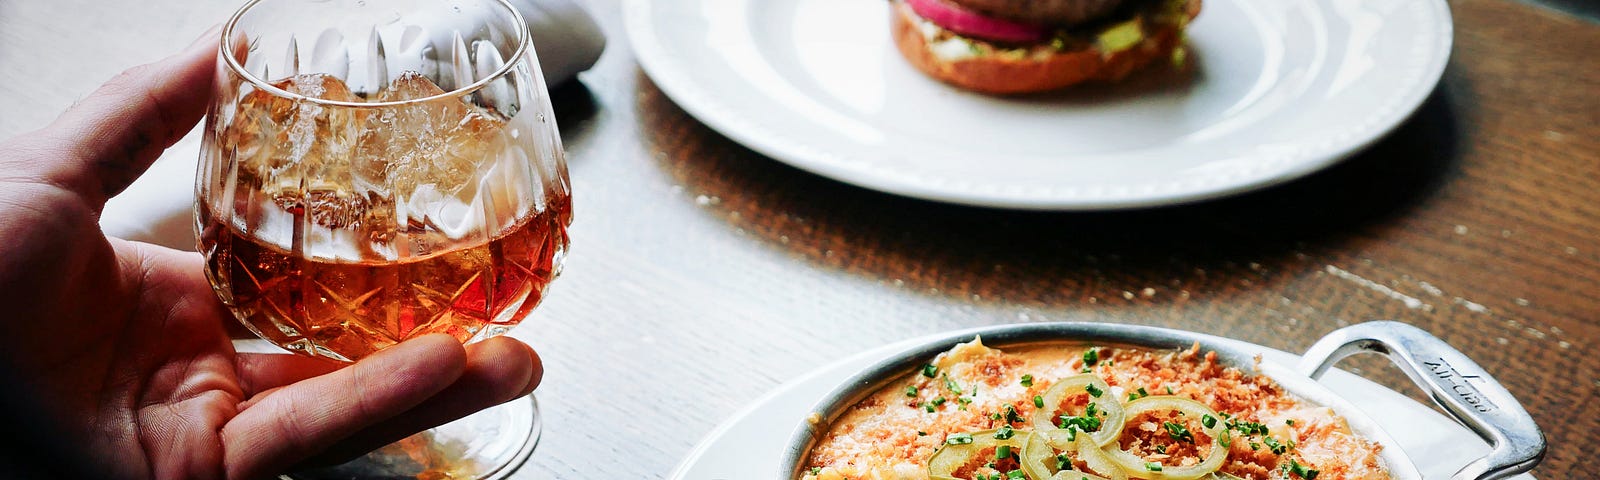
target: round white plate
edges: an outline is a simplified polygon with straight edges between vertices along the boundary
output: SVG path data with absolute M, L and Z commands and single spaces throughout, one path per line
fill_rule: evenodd
M 826 395 L 853 375 L 890 356 L 948 334 L 941 333 L 880 347 L 826 366 L 780 386 L 717 427 L 700 442 L 669 476 L 670 480 L 733 480 L 773 478 L 788 442 L 799 424 Z M 1446 479 L 1463 465 L 1488 453 L 1491 448 L 1469 430 L 1443 415 L 1396 392 L 1345 371 L 1333 369 L 1321 381 L 1381 425 L 1413 462 L 1425 479 Z M 1265 347 L 1258 347 L 1265 361 L 1283 365 L 1298 365 L 1300 356 Z M 1525 474 L 1510 478 L 1514 480 L 1534 480 L 1533 476 Z
M 1441 76 L 1451 48 L 1452 22 L 1445 0 L 1208 0 L 1189 30 L 1189 76 L 1157 68 L 1116 85 L 1096 85 L 1027 98 L 999 98 L 958 90 L 921 75 L 898 54 L 890 39 L 887 0 L 627 0 L 624 21 L 639 62 L 661 90 L 692 115 L 723 134 L 759 152 L 808 171 L 867 188 L 938 201 L 1007 208 L 1073 210 L 1127 208 L 1190 202 L 1277 184 L 1321 169 L 1361 149 L 1398 125 L 1424 101 Z

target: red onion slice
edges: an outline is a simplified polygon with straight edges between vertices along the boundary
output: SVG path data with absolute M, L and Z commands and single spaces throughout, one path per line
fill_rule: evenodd
M 960 7 L 942 0 L 904 0 L 916 14 L 941 27 L 961 35 L 997 41 L 1022 43 L 1040 41 L 1046 37 L 1048 29 L 1033 25 L 989 17 Z

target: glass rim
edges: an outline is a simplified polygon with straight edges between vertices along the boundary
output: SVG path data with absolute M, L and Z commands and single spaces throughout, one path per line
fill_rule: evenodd
M 366 102 L 341 101 L 303 95 L 277 87 L 244 68 L 228 46 L 237 24 L 247 12 L 265 0 L 250 0 L 232 15 L 223 28 L 218 53 L 230 70 L 258 88 L 280 97 L 324 105 L 354 108 L 368 108 L 389 107 L 424 103 L 449 98 L 458 98 L 482 89 L 490 83 L 507 75 L 513 70 L 532 44 L 531 36 L 526 21 L 518 10 L 506 0 L 492 0 L 511 15 L 518 40 L 517 47 L 507 62 L 491 74 L 472 83 L 443 93 L 421 98 L 394 101 Z

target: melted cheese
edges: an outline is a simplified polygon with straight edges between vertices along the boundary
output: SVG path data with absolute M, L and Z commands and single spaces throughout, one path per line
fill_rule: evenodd
M 1008 422 L 994 419 L 1012 410 L 1025 419 L 1035 410 L 1032 399 L 1049 389 L 1053 381 L 1082 372 L 1084 347 L 1045 346 L 1020 348 L 1010 353 L 990 348 L 977 340 L 959 345 L 933 360 L 938 372 L 931 379 L 920 372 L 890 382 L 840 416 L 810 453 L 803 480 L 928 480 L 927 461 L 951 434 L 996 428 Z M 1302 402 L 1265 377 L 1249 375 L 1217 364 L 1214 353 L 1201 354 L 1197 347 L 1183 352 L 1102 348 L 1094 372 L 1111 385 L 1110 398 L 1121 399 L 1142 387 L 1152 395 L 1172 394 L 1197 400 L 1237 419 L 1265 424 L 1277 441 L 1294 441 L 1294 455 L 1301 464 L 1320 470 L 1319 480 L 1377 480 L 1389 478 L 1379 456 L 1380 447 L 1355 435 L 1332 410 Z M 1262 445 L 1252 450 L 1250 440 L 1233 441 L 1223 471 L 1246 479 L 1264 480 L 1278 476 L 1291 455 L 1276 455 Z M 1031 386 L 1021 385 L 1022 375 L 1032 375 Z M 908 395 L 910 386 L 916 388 L 916 395 Z

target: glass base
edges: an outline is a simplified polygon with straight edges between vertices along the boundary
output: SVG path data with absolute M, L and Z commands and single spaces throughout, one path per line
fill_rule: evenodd
M 278 478 L 286 480 L 423 479 L 497 480 L 507 478 L 528 459 L 538 442 L 541 431 L 537 400 L 529 395 L 420 433 L 386 446 L 343 464 L 286 474 Z

